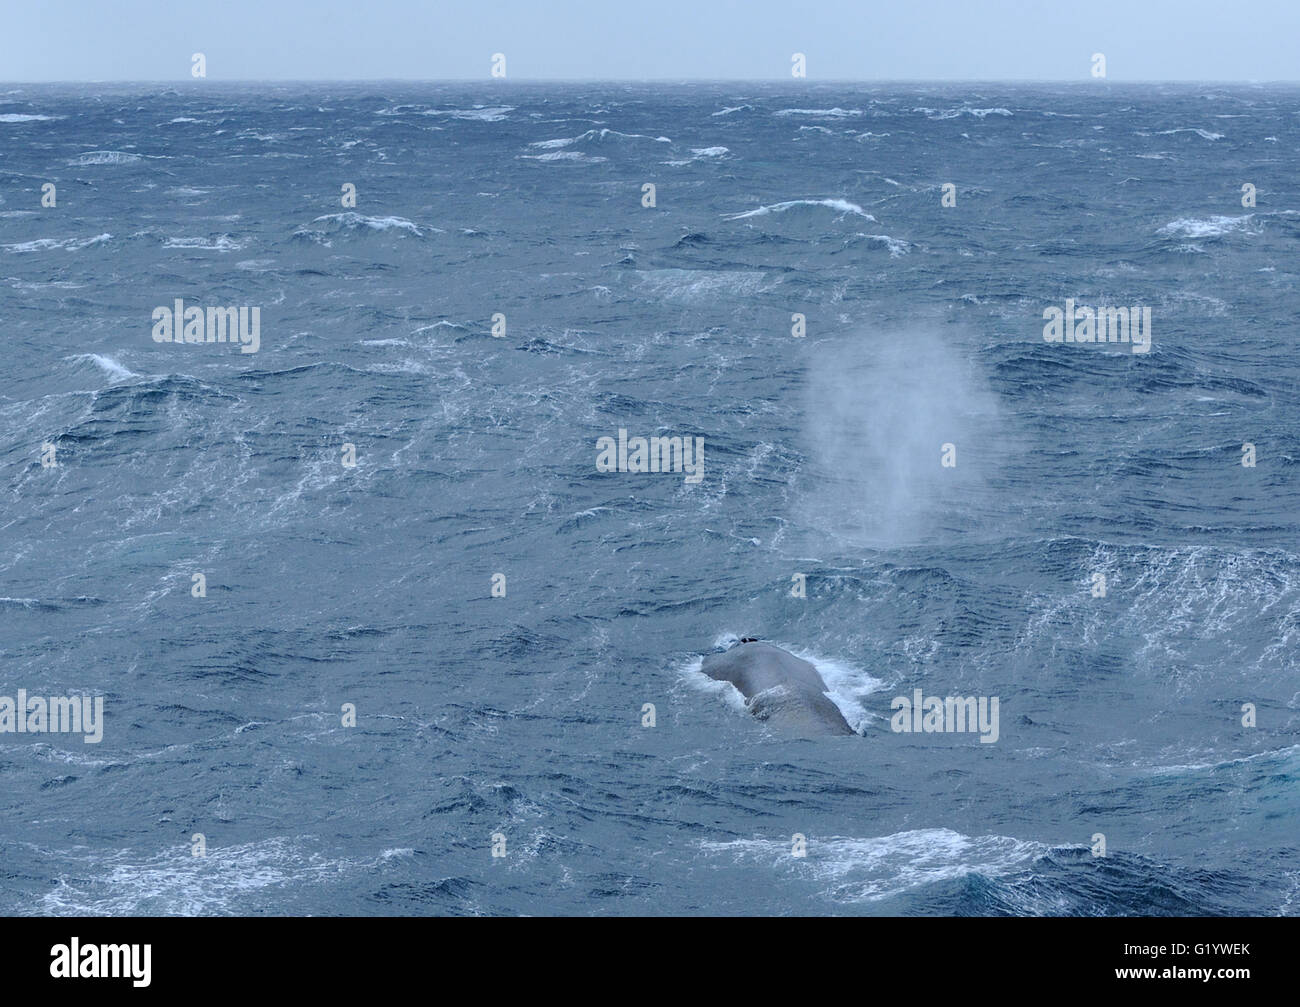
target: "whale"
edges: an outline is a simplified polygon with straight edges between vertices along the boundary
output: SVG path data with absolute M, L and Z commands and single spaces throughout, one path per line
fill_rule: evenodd
M 805 737 L 813 737 L 856 734 L 836 705 L 827 695 L 828 688 L 814 665 L 774 645 L 746 637 L 725 652 L 705 656 L 701 671 L 712 679 L 729 682 L 744 696 L 746 707 L 752 715 L 781 733 Z

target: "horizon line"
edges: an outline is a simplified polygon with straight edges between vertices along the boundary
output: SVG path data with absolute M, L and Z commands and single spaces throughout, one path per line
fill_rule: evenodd
M 326 78 L 303 77 L 233 78 L 124 78 L 0 80 L 0 86 L 33 84 L 85 85 L 90 84 L 184 84 L 198 87 L 216 84 L 341 84 L 345 83 L 366 84 L 396 83 L 415 84 L 458 84 L 485 83 L 492 87 L 514 84 L 786 84 L 799 87 L 829 84 L 1074 84 L 1093 87 L 1120 84 L 1242 85 L 1249 86 L 1300 84 L 1300 78 L 1288 79 L 1108 78 L 819 78 L 812 80 L 762 77 L 708 78 L 674 77 L 624 78 L 602 77 L 520 77 L 498 78 L 476 76 L 436 78 L 408 77 L 348 77 Z

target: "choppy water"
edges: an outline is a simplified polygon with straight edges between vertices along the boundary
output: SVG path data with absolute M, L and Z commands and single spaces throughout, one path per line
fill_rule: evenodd
M 443 913 L 1294 914 L 1300 911 L 1300 736 L 1296 285 L 1300 230 L 1300 91 L 1258 87 L 526 86 L 482 85 L 0 87 L 0 318 L 8 354 L 0 394 L 4 509 L 0 529 L 0 694 L 105 696 L 105 739 L 0 734 L 0 911 L 8 913 Z M 696 670 L 701 654 L 749 633 L 812 658 L 862 737 L 783 741 Z M 150 312 L 174 302 L 261 307 L 260 350 L 154 343 Z M 892 733 L 889 700 L 912 693 L 1000 696 L 1001 738 Z M 1151 306 L 1152 350 L 1044 343 L 1044 307 L 1080 304 Z M 618 431 L 705 438 L 705 478 L 596 472 L 595 442 Z M 789 596 L 794 572 L 807 574 L 807 599 Z M 42 183 L 57 184 L 57 207 L 40 208 Z M 956 445 L 957 467 L 940 467 L 940 444 Z M 358 727 L 341 726 L 341 704 L 357 704 Z M 808 857 L 790 856 L 792 834 L 808 836 Z M 207 575 L 207 598 L 191 597 L 192 573 Z

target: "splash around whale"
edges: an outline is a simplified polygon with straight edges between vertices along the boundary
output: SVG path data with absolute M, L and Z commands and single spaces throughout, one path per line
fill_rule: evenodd
M 856 734 L 834 702 L 827 695 L 828 687 L 814 665 L 774 645 L 745 638 L 725 652 L 706 656 L 701 667 L 702 673 L 716 680 L 730 682 L 745 698 L 745 704 L 750 713 L 780 732 L 801 737 L 814 737 Z

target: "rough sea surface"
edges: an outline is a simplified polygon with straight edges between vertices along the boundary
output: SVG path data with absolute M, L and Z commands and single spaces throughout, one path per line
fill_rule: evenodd
M 0 694 L 104 696 L 105 736 L 0 734 L 0 912 L 11 914 L 1300 914 L 1300 448 L 1296 294 L 1300 257 L 1300 90 L 1245 86 L 300 84 L 228 85 L 0 85 L 0 490 Z M 699 674 L 701 656 L 751 634 L 815 661 L 858 737 L 788 739 L 748 714 L 732 687 Z M 260 307 L 260 349 L 154 342 L 152 312 L 174 303 Z M 1152 308 L 1152 349 L 1044 342 L 1044 308 L 1077 304 Z M 619 432 L 704 438 L 704 477 L 596 471 L 596 439 Z M 891 731 L 891 699 L 925 695 L 1000 697 L 1000 738 Z

